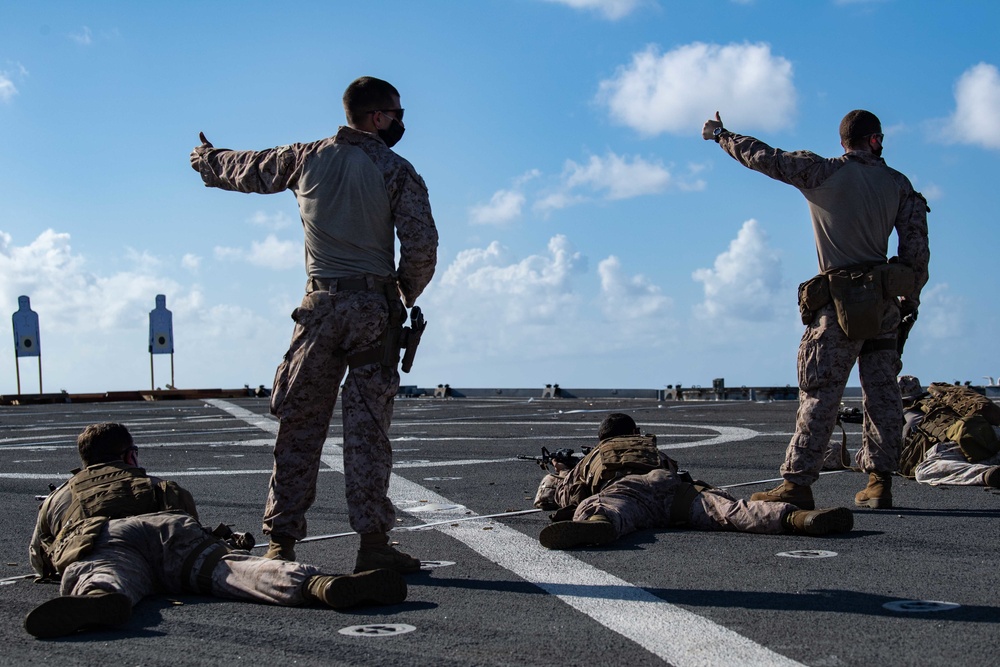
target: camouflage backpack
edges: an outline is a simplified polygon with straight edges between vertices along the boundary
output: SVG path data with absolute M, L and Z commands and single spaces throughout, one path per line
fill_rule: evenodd
M 923 420 L 909 432 L 902 446 L 900 458 L 900 473 L 912 478 L 916 467 L 924 458 L 928 449 L 941 442 L 950 441 L 957 443 L 965 459 L 970 462 L 977 462 L 991 457 L 1000 452 L 1000 442 L 992 426 L 1000 426 L 1000 407 L 984 396 L 967 387 L 942 383 L 932 383 L 928 388 L 928 396 L 916 402 L 913 407 L 923 413 Z

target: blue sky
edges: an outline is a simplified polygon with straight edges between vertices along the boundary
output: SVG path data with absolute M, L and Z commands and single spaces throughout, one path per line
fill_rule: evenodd
M 719 109 L 728 128 L 780 147 L 839 155 L 838 123 L 848 109 L 867 108 L 882 118 L 887 163 L 905 173 L 930 202 L 931 275 L 904 359 L 905 370 L 927 381 L 973 380 L 1000 375 L 995 339 L 998 331 L 996 174 L 1000 145 L 1000 6 L 993 2 L 862 0 L 668 2 L 664 0 L 370 0 L 364 3 L 301 2 L 288 9 L 272 3 L 6 2 L 0 6 L 0 312 L 12 314 L 24 294 L 39 317 L 45 391 L 104 391 L 149 387 L 148 322 L 158 293 L 173 313 L 175 385 L 198 388 L 269 384 L 293 329 L 289 317 L 305 285 L 301 229 L 293 195 L 256 196 L 206 189 L 187 162 L 200 130 L 219 147 L 257 149 L 330 136 L 344 121 L 340 98 L 348 82 L 367 73 L 395 83 L 406 109 L 407 134 L 396 148 L 426 178 L 441 239 L 437 274 L 420 303 L 430 324 L 413 370 L 402 384 L 428 386 L 661 388 L 669 384 L 795 385 L 795 352 L 802 329 L 795 304 L 796 286 L 818 270 L 805 200 L 794 189 L 743 168 L 700 135 L 701 123 Z M 0 394 L 16 392 L 13 338 L 0 356 Z M 20 359 L 22 392 L 37 391 L 36 359 Z M 169 357 L 155 358 L 157 386 L 170 381 Z

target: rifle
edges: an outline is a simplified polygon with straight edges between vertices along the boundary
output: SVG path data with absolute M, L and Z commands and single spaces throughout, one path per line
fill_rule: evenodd
M 406 350 L 401 363 L 401 371 L 409 373 L 412 367 L 413 361 L 423 333 L 426 327 L 426 321 L 419 307 L 415 306 L 411 309 L 410 316 L 411 326 L 403 328 L 399 343 L 400 347 Z
M 541 456 L 536 457 L 524 455 L 517 455 L 515 459 L 522 460 L 535 461 L 545 472 L 550 472 L 549 465 L 556 463 L 571 469 L 579 462 L 580 458 L 574 455 L 574 450 L 569 448 L 561 448 L 552 453 L 544 446 L 541 449 Z M 585 446 L 580 449 L 584 455 L 590 452 L 592 447 Z

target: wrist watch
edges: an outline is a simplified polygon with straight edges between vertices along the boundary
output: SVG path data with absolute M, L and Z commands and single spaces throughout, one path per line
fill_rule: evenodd
M 715 142 L 719 142 L 722 134 L 727 131 L 721 126 L 713 129 L 713 137 Z

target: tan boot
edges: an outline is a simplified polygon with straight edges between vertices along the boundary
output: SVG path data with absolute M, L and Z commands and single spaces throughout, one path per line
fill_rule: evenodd
M 891 473 L 881 472 L 871 472 L 867 486 L 861 491 L 856 494 L 855 501 L 856 506 L 878 509 L 892 509 L 892 503 L 891 484 L 892 480 Z
M 803 510 L 814 510 L 815 504 L 810 486 L 797 484 L 784 480 L 781 485 L 765 492 L 758 492 L 751 495 L 751 501 L 778 502 L 789 503 Z
M 562 550 L 585 545 L 594 545 L 601 546 L 612 542 L 617 538 L 614 528 L 605 516 L 596 514 L 583 521 L 562 521 L 553 523 L 543 528 L 539 536 L 539 541 L 541 545 L 549 549 Z
M 388 569 L 403 574 L 418 572 L 421 567 L 421 561 L 388 545 L 375 547 L 361 547 L 358 552 L 354 572 L 358 573 L 376 569 Z
M 69 635 L 81 630 L 123 625 L 130 619 L 132 606 L 129 598 L 125 594 L 95 591 L 86 595 L 61 596 L 44 602 L 26 615 L 24 623 L 25 630 L 36 638 L 45 639 Z
M 269 536 L 269 548 L 263 555 L 264 558 L 278 560 L 291 561 L 295 561 L 295 555 L 294 546 L 296 542 L 294 538 L 273 534 Z
M 993 466 L 984 473 L 984 483 L 987 487 L 996 488 L 1000 488 L 1000 466 Z
M 398 572 L 387 569 L 378 569 L 344 576 L 317 575 L 310 578 L 305 585 L 305 594 L 308 599 L 322 602 L 334 609 L 344 609 L 365 605 L 390 605 L 399 604 L 405 600 L 407 595 L 407 584 Z
M 786 514 L 782 520 L 784 525 L 789 532 L 816 536 L 837 533 L 849 532 L 853 527 L 853 514 L 848 508 L 832 508 L 816 510 L 794 510 Z

